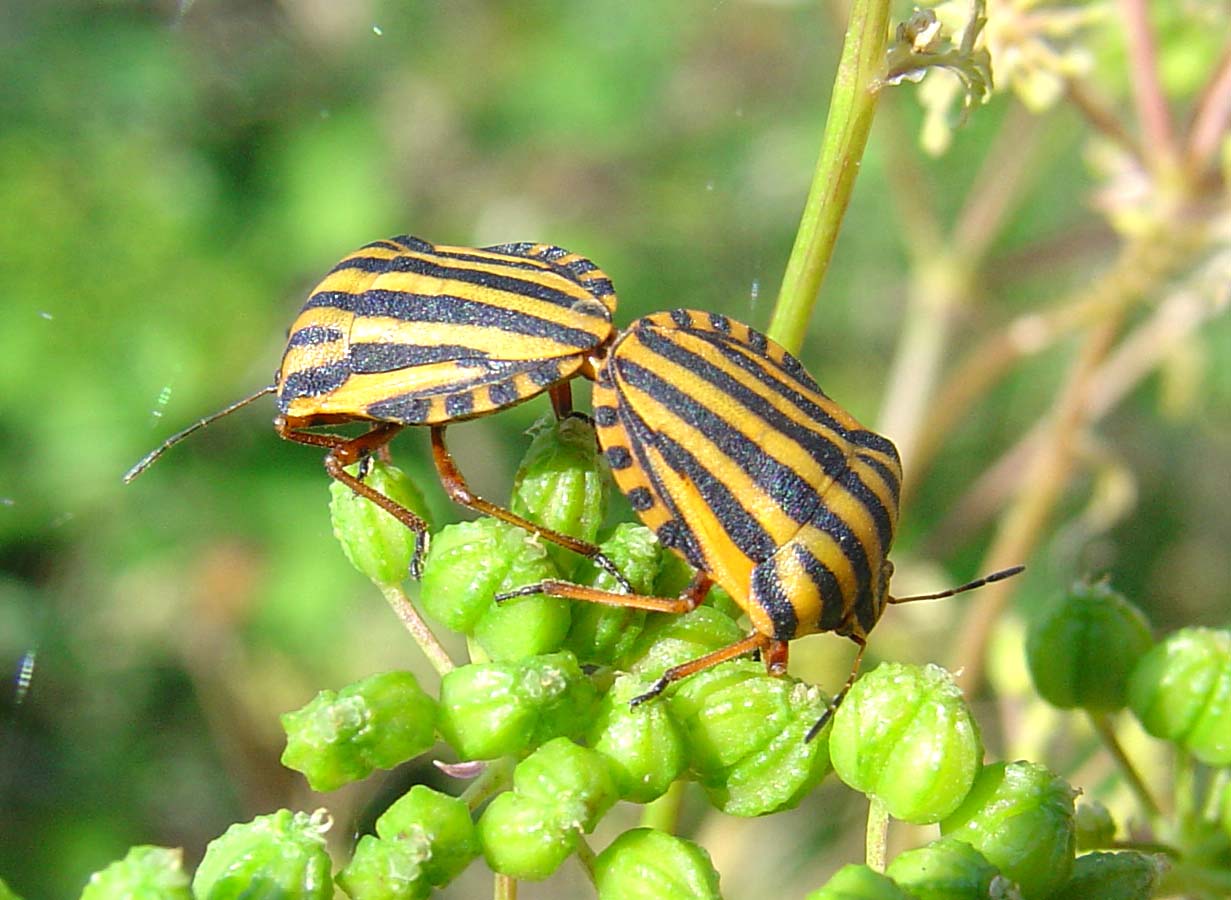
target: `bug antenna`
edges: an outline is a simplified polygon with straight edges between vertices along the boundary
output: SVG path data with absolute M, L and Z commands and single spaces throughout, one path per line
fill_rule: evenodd
M 276 385 L 270 385 L 247 397 L 234 403 L 222 410 L 204 418 L 167 439 L 159 446 L 149 453 L 125 473 L 122 479 L 125 484 L 129 483 L 139 475 L 161 456 L 164 452 L 198 430 L 225 416 L 234 412 L 265 395 L 276 391 Z
M 909 596 L 905 597 L 890 597 L 888 603 L 897 604 L 922 600 L 942 599 L 978 588 L 988 584 L 1007 579 L 1020 573 L 1025 569 L 1025 565 L 1019 565 L 1001 570 L 954 588 L 935 593 Z

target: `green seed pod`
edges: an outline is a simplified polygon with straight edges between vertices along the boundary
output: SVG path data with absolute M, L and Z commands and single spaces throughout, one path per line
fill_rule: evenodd
M 1070 879 L 1054 893 L 1047 900 L 1147 900 L 1152 897 L 1167 866 L 1165 857 L 1130 851 L 1122 852 L 1096 852 L 1077 857 Z
M 281 761 L 287 767 L 303 773 L 314 790 L 329 791 L 366 777 L 377 768 L 391 768 L 425 751 L 435 743 L 436 702 L 420 688 L 414 676 L 408 672 L 389 672 L 368 677 L 337 692 L 323 691 L 301 709 L 281 715 L 281 722 L 288 739 Z
M 834 874 L 824 886 L 808 894 L 805 900 L 919 900 L 901 888 L 889 877 L 873 870 L 866 865 L 848 864 Z
M 1074 802 L 1075 791 L 1063 780 L 1041 765 L 1028 762 L 1000 763 L 983 767 L 963 804 L 950 816 L 940 823 L 942 835 L 968 842 L 1011 880 L 1018 884 L 1025 900 L 1043 898 L 1066 881 L 1071 873 L 1075 851 Z
M 580 835 L 579 829 L 570 823 L 562 822 L 557 812 L 547 804 L 520 796 L 514 792 L 506 792 L 497 796 L 482 814 L 476 828 L 486 861 L 493 871 L 515 878 L 535 881 L 547 878 L 575 851 Z
M 993 898 L 1009 899 L 1011 890 L 1016 892 L 1000 874 L 997 868 L 966 842 L 950 838 L 942 838 L 923 847 L 901 853 L 887 867 L 886 874 L 918 900 L 989 900 Z
M 93 874 L 81 894 L 81 900 L 171 900 L 193 900 L 188 877 L 182 868 L 182 850 L 150 846 L 137 846 L 130 849 L 124 858 Z M 0 898 L 15 896 L 0 884 Z
M 597 715 L 589 731 L 589 744 L 607 758 L 622 799 L 640 803 L 647 803 L 661 796 L 683 772 L 688 762 L 683 734 L 664 703 L 645 703 L 630 709 L 629 701 L 647 691 L 652 683 L 631 675 L 624 675 L 617 678 L 600 702 Z
M 1231 631 L 1203 628 L 1185 628 L 1172 634 L 1148 653 L 1133 672 L 1129 688 L 1129 705 L 1148 733 L 1182 746 L 1200 761 L 1211 766 L 1231 765 Z
M 667 702 L 671 713 L 683 730 L 692 768 L 715 806 L 731 815 L 758 816 L 794 806 L 829 772 L 827 740 L 804 741 L 809 730 L 826 708 L 827 700 L 818 689 L 787 677 L 770 677 L 761 663 L 753 660 L 737 660 L 700 672 L 681 683 Z
M 492 659 L 517 659 L 557 650 L 567 633 L 570 620 L 570 602 L 542 595 L 516 598 L 497 604 L 493 598 L 498 593 L 559 575 L 543 544 L 525 531 L 490 517 L 448 526 L 435 535 L 424 565 L 420 599 L 426 614 L 452 630 L 474 636 Z
M 620 796 L 605 756 L 594 750 L 579 746 L 567 738 L 561 737 L 547 742 L 518 764 L 513 775 L 514 792 L 520 796 L 540 803 L 556 813 L 558 820 L 589 833 Z
M 705 850 L 693 842 L 650 828 L 637 828 L 620 834 L 595 860 L 595 876 L 599 900 L 721 900 L 719 889 L 719 876 Z
M 461 800 L 434 790 L 424 785 L 416 785 L 389 807 L 375 822 L 376 833 L 383 841 L 404 842 L 424 849 L 415 855 L 422 856 L 422 876 L 432 885 L 443 886 L 458 876 L 480 852 L 477 836 L 468 807 Z
M 708 652 L 731 644 L 746 636 L 746 630 L 730 617 L 710 607 L 702 606 L 685 615 L 656 614 L 647 618 L 646 626 L 628 653 L 618 661 L 618 667 L 651 680 L 658 679 L 669 667 L 690 661 Z
M 468 665 L 453 670 L 441 679 L 440 710 L 437 725 L 442 735 L 463 760 L 486 759 L 519 754 L 557 736 L 576 736 L 587 729 L 596 709 L 597 693 L 571 653 L 562 652 L 518 661 Z
M 541 422 L 516 474 L 510 507 L 513 512 L 552 530 L 570 535 L 592 543 L 605 519 L 611 480 L 600 460 L 593 426 L 581 417 L 572 416 L 564 419 Z M 570 576 L 578 561 L 578 556 L 552 544 L 548 552 L 566 576 Z
M 387 512 L 335 479 L 330 484 L 331 501 L 330 510 L 334 533 L 351 563 L 363 574 L 378 584 L 399 584 L 406 579 L 415 546 L 415 534 Z M 426 504 L 420 491 L 408 476 L 398 468 L 374 458 L 370 460 L 369 470 L 363 482 L 426 520 Z M 347 470 L 356 475 L 357 466 Z
M 583 664 L 608 665 L 628 653 L 644 626 L 647 611 L 589 603 L 575 603 L 572 612 L 572 623 L 564 647 L 575 653 Z M 599 545 L 604 554 L 619 570 L 638 593 L 653 594 L 655 581 L 664 556 L 664 549 L 654 533 L 644 526 L 621 522 L 608 540 Z M 617 590 L 615 579 L 608 573 L 587 560 L 581 563 L 575 575 L 576 583 L 608 590 Z
M 1153 643 L 1148 621 L 1140 611 L 1105 582 L 1091 583 L 1080 582 L 1074 585 L 1063 600 L 1038 619 L 1029 630 L 1026 647 L 1029 666 L 1038 694 L 1053 705 L 1065 709 L 1078 707 L 1095 712 L 1112 712 L 1123 708 L 1127 700 L 1128 679 L 1134 668 Z
M 894 817 L 916 824 L 932 824 L 953 812 L 966 796 L 980 768 L 983 752 L 979 731 L 959 688 L 946 670 L 932 664 L 924 667 L 884 663 L 857 681 L 836 713 L 828 741 L 832 762 L 838 776 L 857 791 L 878 797 Z
M 250 822 L 232 825 L 223 835 L 210 842 L 192 882 L 193 895 L 199 900 L 237 900 L 255 897 L 275 897 L 286 900 L 330 900 L 333 895 L 330 858 L 325 849 L 324 833 L 331 825 L 322 810 L 311 815 L 282 809 L 272 814 L 259 816 Z
M 1109 847 L 1115 837 L 1116 825 L 1108 809 L 1101 803 L 1096 800 L 1084 800 L 1076 806 L 1075 825 L 1077 845 L 1078 850 L 1089 850 Z
M 349 864 L 339 872 L 335 882 L 353 900 L 424 900 L 431 895 L 432 887 L 423 874 L 422 868 L 425 858 L 419 853 L 427 848 L 423 845 L 380 839 L 371 835 L 365 835 L 358 841 Z

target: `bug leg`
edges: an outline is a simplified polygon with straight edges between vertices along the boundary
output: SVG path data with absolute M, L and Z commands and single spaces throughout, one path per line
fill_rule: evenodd
M 782 643 L 758 632 L 754 632 L 739 641 L 667 670 L 651 687 L 647 692 L 630 700 L 630 709 L 658 696 L 671 684 L 726 661 L 760 650 L 772 658 L 776 653 L 774 645 Z
M 463 506 L 501 520 L 592 560 L 598 567 L 612 576 L 623 591 L 631 595 L 634 589 L 614 564 L 595 545 L 556 531 L 545 528 L 500 506 L 491 503 L 473 493 L 466 482 L 448 450 L 444 440 L 445 426 L 435 425 L 430 428 L 433 457 L 442 485 L 450 499 Z
M 374 452 L 379 452 L 402 429 L 400 425 L 380 423 L 364 434 L 352 439 L 334 434 L 310 432 L 296 429 L 292 422 L 279 416 L 274 423 L 276 432 L 285 439 L 308 445 L 329 448 L 324 460 L 324 466 L 329 475 L 344 484 L 357 494 L 373 502 L 396 518 L 415 534 L 415 548 L 409 567 L 411 577 L 418 579 L 422 573 L 422 561 L 427 549 L 428 535 L 427 523 L 412 511 L 379 492 L 345 470 L 346 466 L 356 463 L 364 464 Z
M 573 409 L 571 387 L 569 382 L 565 381 L 559 384 L 553 385 L 548 392 L 557 419 L 564 419 L 576 414 Z
M 698 572 L 678 597 L 663 597 L 603 590 L 556 579 L 547 579 L 495 595 L 495 601 L 500 602 L 517 597 L 542 594 L 550 596 L 613 606 L 676 614 L 689 613 L 702 603 L 712 583 L 708 576 Z
M 805 738 L 805 743 L 809 742 L 815 738 L 830 720 L 842 702 L 852 686 L 857 676 L 866 647 L 866 643 L 864 639 L 851 636 L 859 647 L 854 660 L 850 674 L 844 685 L 831 699 L 826 710 L 818 720 L 809 730 Z

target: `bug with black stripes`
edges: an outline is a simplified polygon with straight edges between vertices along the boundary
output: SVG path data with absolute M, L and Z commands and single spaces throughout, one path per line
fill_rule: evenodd
M 836 707 L 855 678 L 870 633 L 888 604 L 949 596 L 1017 573 L 1019 566 L 937 594 L 895 598 L 888 593 L 893 567 L 888 557 L 896 530 L 902 468 L 893 442 L 866 428 L 822 391 L 796 358 L 768 337 L 733 319 L 700 311 L 678 309 L 641 318 L 614 340 L 596 377 L 593 414 L 598 438 L 617 483 L 642 521 L 697 571 L 692 582 L 679 597 L 656 597 L 605 591 L 556 580 L 544 581 L 504 595 L 542 594 L 671 613 L 691 612 L 717 582 L 750 617 L 753 631 L 743 640 L 668 670 L 638 702 L 659 694 L 672 682 L 729 659 L 758 651 L 772 674 L 785 673 L 790 640 L 829 630 L 850 638 L 859 646 L 851 675 L 830 706 Z
M 271 385 L 169 438 L 124 475 L 127 484 L 167 450 L 195 431 L 265 395 L 276 394 L 278 414 L 273 423 L 281 438 L 326 449 L 325 468 L 331 476 L 394 515 L 418 536 L 410 574 L 418 577 L 427 538 L 427 524 L 415 513 L 378 492 L 345 469 L 383 450 L 404 426 L 429 426 L 434 463 L 448 495 L 460 504 L 520 526 L 594 560 L 626 585 L 618 570 L 592 545 L 541 527 L 472 493 L 454 462 L 443 439 L 447 425 L 496 412 L 547 392 L 558 417 L 572 412 L 570 380 L 581 373 L 593 378 L 593 361 L 616 336 L 612 321 L 617 300 L 610 278 L 589 259 L 555 246 L 537 243 L 511 243 L 481 248 L 435 245 L 415 237 L 401 236 L 368 244 L 341 260 L 315 287 L 291 327 L 283 359 Z M 356 437 L 314 428 L 367 422 L 371 429 Z

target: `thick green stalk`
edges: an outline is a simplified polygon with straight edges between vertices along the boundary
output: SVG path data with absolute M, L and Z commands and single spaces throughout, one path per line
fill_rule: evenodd
M 879 77 L 883 71 L 888 38 L 889 0 L 853 0 L 841 58 L 835 78 L 822 145 L 811 186 L 768 333 L 793 353 L 799 350 L 835 244 L 861 162 L 877 104 Z

